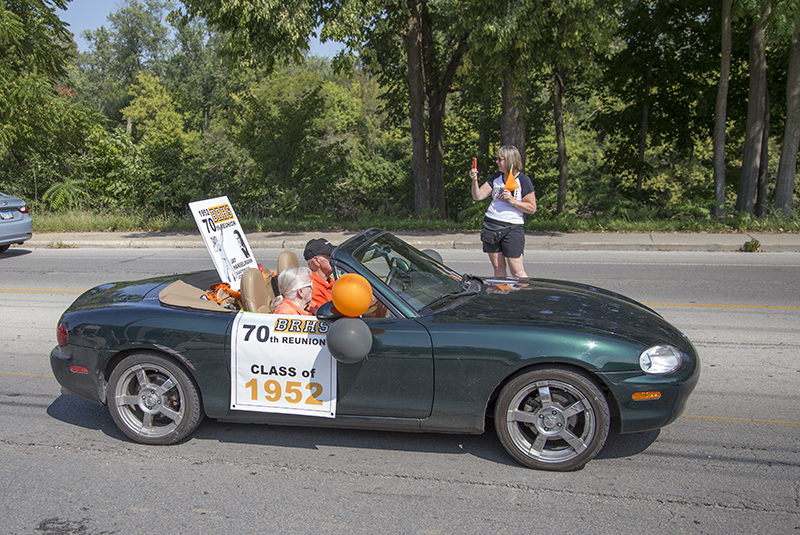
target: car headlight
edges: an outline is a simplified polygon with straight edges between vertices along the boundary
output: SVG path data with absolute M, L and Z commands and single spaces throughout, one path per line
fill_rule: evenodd
M 674 372 L 682 364 L 682 353 L 678 348 L 671 346 L 655 346 L 645 350 L 639 357 L 639 363 L 641 368 L 645 373 L 657 375 L 662 375 Z

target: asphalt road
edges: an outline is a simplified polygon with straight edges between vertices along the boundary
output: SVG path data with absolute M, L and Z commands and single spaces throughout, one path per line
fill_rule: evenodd
M 180 533 L 407 533 L 592 532 L 602 534 L 643 532 L 678 533 L 800 533 L 800 253 L 747 254 L 682 252 L 540 251 L 526 255 L 526 268 L 531 276 L 576 280 L 609 288 L 646 302 L 687 333 L 701 354 L 702 376 L 682 418 L 660 431 L 611 437 L 602 452 L 582 470 L 570 473 L 537 472 L 521 467 L 506 455 L 492 431 L 480 436 L 412 434 L 225 424 L 206 420 L 188 442 L 170 447 L 150 447 L 129 442 L 115 427 L 106 409 L 60 393 L 47 363 L 59 315 L 81 291 L 99 283 L 213 267 L 204 249 L 13 249 L 0 257 L 0 461 L 0 534 L 95 534 L 146 531 Z M 459 271 L 489 275 L 488 260 L 476 250 L 443 250 L 444 261 Z M 274 264 L 280 249 L 258 249 L 255 256 L 267 266 Z

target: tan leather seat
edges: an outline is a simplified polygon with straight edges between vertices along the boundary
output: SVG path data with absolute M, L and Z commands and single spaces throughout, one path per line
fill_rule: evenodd
M 299 267 L 299 261 L 297 255 L 292 251 L 287 250 L 280 253 L 278 258 L 277 269 L 277 273 L 278 275 L 285 269 L 289 267 Z
M 272 285 L 265 282 L 264 277 L 260 270 L 253 268 L 249 268 L 243 274 L 240 289 L 244 310 L 249 312 L 270 313 L 270 303 L 275 296 Z

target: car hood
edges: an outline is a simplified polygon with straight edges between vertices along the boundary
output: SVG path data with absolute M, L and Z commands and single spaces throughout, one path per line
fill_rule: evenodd
M 484 281 L 483 290 L 462 305 L 441 313 L 445 316 L 452 315 L 463 321 L 468 317 L 485 324 L 526 325 L 537 326 L 545 325 L 585 330 L 595 330 L 647 344 L 666 342 L 677 344 L 686 338 L 656 312 L 642 304 L 617 293 L 591 286 L 571 282 L 541 279 L 500 279 Z

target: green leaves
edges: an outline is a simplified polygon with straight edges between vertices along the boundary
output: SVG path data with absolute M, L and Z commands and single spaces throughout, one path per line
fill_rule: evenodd
M 64 7 L 64 0 L 20 0 L 9 3 L 4 0 L 0 2 L 0 152 L 12 149 L 16 144 L 31 145 L 30 136 L 39 129 L 45 117 L 42 111 L 59 98 L 53 86 L 66 75 L 66 67 L 70 57 L 67 45 L 71 38 L 63 22 L 56 16 L 54 6 Z
M 55 183 L 43 194 L 43 201 L 49 204 L 50 208 L 55 211 L 61 211 L 68 208 L 71 209 L 81 207 L 82 202 L 87 198 L 87 194 L 85 190 L 85 180 L 76 180 L 68 178 L 64 181 Z
M 230 38 L 222 52 L 237 63 L 252 64 L 256 61 L 268 69 L 272 69 L 277 62 L 282 63 L 301 58 L 299 52 L 308 50 L 308 39 L 319 23 L 316 1 L 310 0 L 182 0 L 191 16 L 201 16 L 212 26 L 221 31 L 230 32 Z
M 130 118 L 133 123 L 136 137 L 152 140 L 158 139 L 170 144 L 183 144 L 191 140 L 191 136 L 184 131 L 184 120 L 182 115 L 177 111 L 175 103 L 164 87 L 155 76 L 140 73 L 137 77 L 137 83 L 131 87 L 130 93 L 132 98 L 130 105 L 121 110 L 123 117 Z

